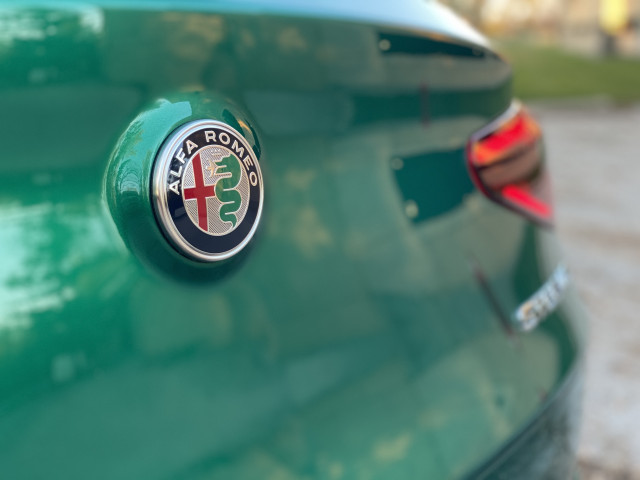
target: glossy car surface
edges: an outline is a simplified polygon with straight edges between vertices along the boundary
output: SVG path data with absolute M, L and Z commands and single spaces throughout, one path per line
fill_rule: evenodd
M 511 314 L 543 285 L 562 261 L 554 232 L 485 198 L 467 172 L 466 149 L 470 136 L 507 110 L 512 104 L 510 67 L 477 34 L 438 3 L 417 1 L 311 4 L 300 1 L 103 1 L 95 2 L 5 3 L 0 10 L 0 175 L 0 470 L 5 479 L 334 479 L 567 478 L 573 472 L 583 344 L 580 309 L 572 290 L 539 327 L 525 334 L 511 327 Z M 251 244 L 229 262 L 207 266 L 186 259 L 168 244 L 154 218 L 150 195 L 151 167 L 163 140 L 178 126 L 204 117 L 226 122 L 252 140 L 263 171 L 265 194 L 263 220 Z

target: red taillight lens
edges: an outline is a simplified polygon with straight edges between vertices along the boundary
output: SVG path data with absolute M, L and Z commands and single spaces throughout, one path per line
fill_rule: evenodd
M 514 103 L 508 111 L 489 125 L 472 136 L 468 148 L 468 162 L 472 178 L 480 190 L 491 199 L 546 226 L 552 225 L 553 217 L 550 182 L 544 159 L 541 128 L 529 113 L 519 103 Z

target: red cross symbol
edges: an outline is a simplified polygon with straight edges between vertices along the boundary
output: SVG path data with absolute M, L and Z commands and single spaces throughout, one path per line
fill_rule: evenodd
M 192 161 L 194 173 L 195 187 L 191 188 L 183 189 L 184 200 L 193 199 L 197 199 L 197 206 L 199 225 L 201 229 L 208 231 L 208 224 L 206 199 L 210 197 L 215 197 L 215 186 L 206 186 L 204 182 L 204 177 L 200 155 L 199 153 L 194 156 Z

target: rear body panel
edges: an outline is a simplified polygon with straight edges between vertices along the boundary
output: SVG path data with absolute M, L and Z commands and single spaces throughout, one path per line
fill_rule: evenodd
M 0 464 L 5 478 L 54 478 L 389 479 L 485 477 L 507 478 L 514 448 L 540 459 L 536 466 L 518 466 L 521 477 L 566 478 L 572 467 L 579 369 L 581 352 L 580 311 L 573 292 L 537 330 L 523 335 L 511 330 L 509 316 L 541 286 L 562 260 L 553 234 L 488 201 L 474 187 L 466 170 L 464 148 L 471 134 L 506 110 L 511 102 L 511 69 L 484 45 L 484 41 L 435 3 L 407 2 L 404 17 L 375 2 L 359 20 L 357 10 L 337 4 L 311 8 L 296 2 L 192 2 L 173 12 L 157 2 L 105 2 L 100 6 L 6 7 L 0 11 L 5 37 L 0 45 L 0 131 L 2 187 L 0 204 Z M 212 92 L 247 112 L 260 140 L 265 192 L 264 219 L 247 255 L 216 281 L 200 282 L 154 270 L 129 248 L 108 207 L 105 175 L 119 139 L 137 116 L 162 102 L 185 110 Z M 540 427 L 541 418 L 557 418 L 558 432 Z M 553 439 L 567 448 L 548 448 Z

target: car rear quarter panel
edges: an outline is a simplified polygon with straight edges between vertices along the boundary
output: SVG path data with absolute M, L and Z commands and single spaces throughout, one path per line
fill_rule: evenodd
M 510 69 L 481 38 L 435 3 L 407 2 L 404 17 L 375 1 L 361 10 L 337 3 L 315 8 L 296 2 L 192 2 L 185 4 L 103 2 L 97 5 L 5 6 L 0 10 L 0 146 L 0 253 L 0 462 L 5 478 L 219 478 L 346 479 L 459 478 L 476 470 L 521 432 L 552 400 L 579 363 L 581 339 L 573 293 L 537 331 L 522 335 L 509 327 L 509 315 L 545 281 L 561 260 L 554 235 L 487 201 L 474 189 L 465 168 L 464 148 L 470 135 L 506 109 L 511 102 Z M 266 197 L 263 224 L 242 262 L 227 266 L 217 280 L 190 279 L 188 264 L 178 275 L 157 268 L 130 246 L 136 220 L 123 221 L 109 204 L 107 172 L 117 150 L 125 143 L 131 162 L 150 154 L 132 137 L 131 124 L 170 105 L 188 119 L 201 115 L 208 101 L 244 112 L 260 141 Z M 146 184 L 134 175 L 123 179 L 133 193 Z M 139 135 L 154 138 L 153 126 L 141 121 Z M 147 225 L 154 215 L 143 207 L 140 225 Z M 555 475 L 570 469 L 570 453 Z

